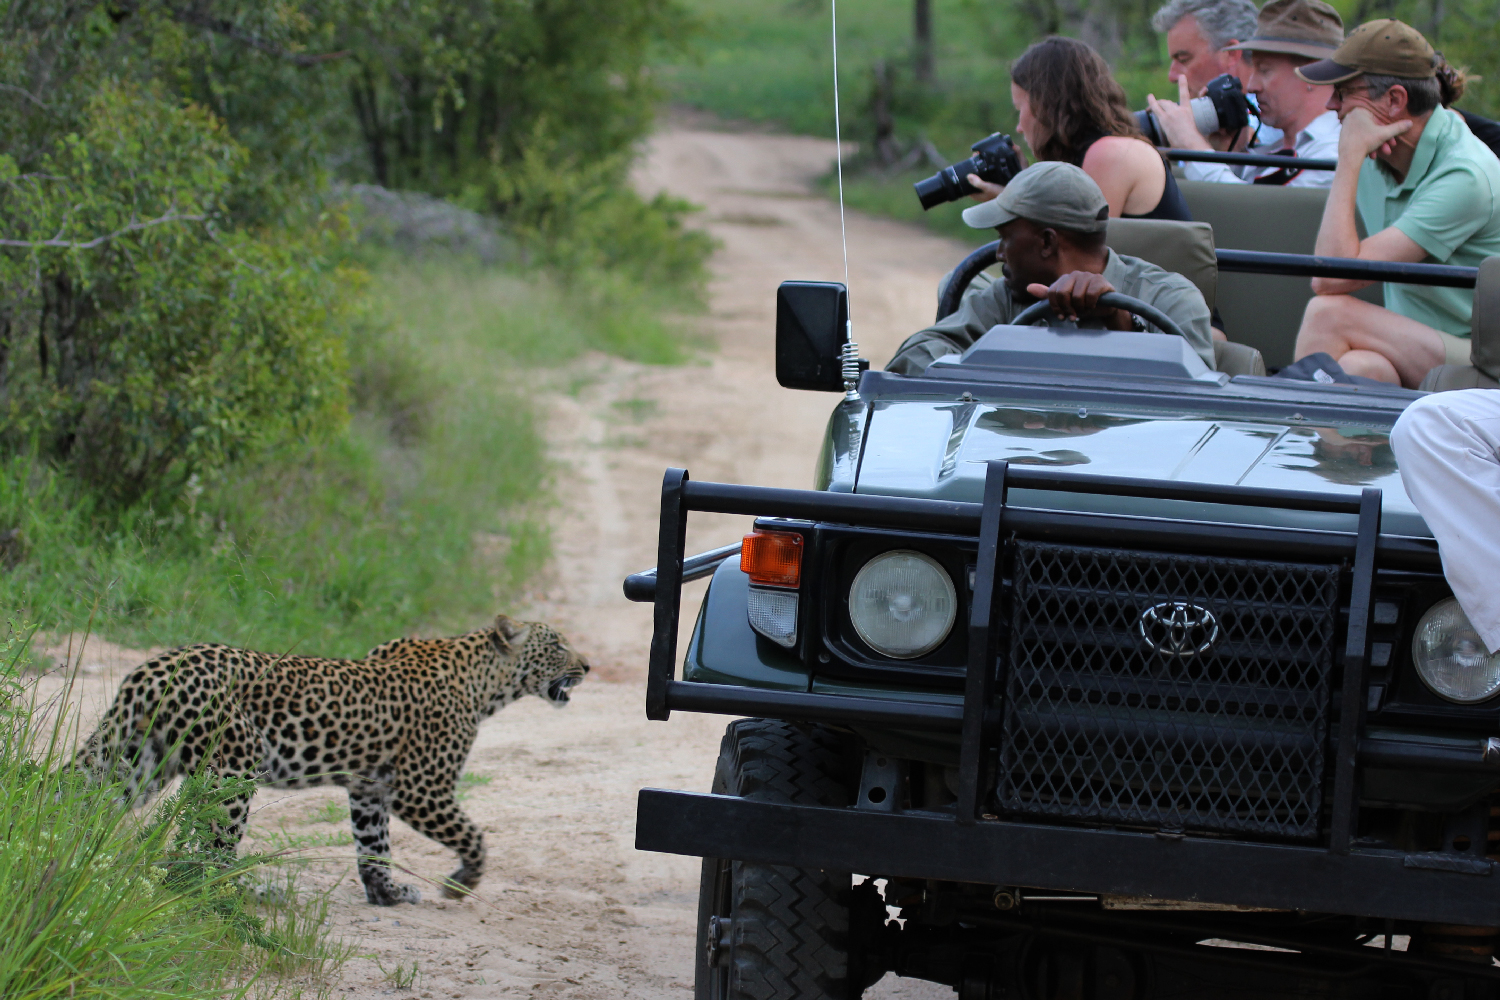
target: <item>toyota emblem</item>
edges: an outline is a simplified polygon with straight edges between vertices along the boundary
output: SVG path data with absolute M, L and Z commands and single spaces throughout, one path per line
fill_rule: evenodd
M 1148 649 L 1166 656 L 1184 659 L 1207 653 L 1219 639 L 1220 631 L 1217 619 L 1208 609 L 1184 601 L 1170 601 L 1154 605 L 1142 613 L 1137 624 L 1137 632 Z

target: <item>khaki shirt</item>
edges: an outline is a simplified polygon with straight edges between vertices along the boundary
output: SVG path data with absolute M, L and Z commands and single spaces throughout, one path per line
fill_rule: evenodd
M 1016 302 L 1007 283 L 1001 279 L 982 289 L 967 291 L 958 311 L 906 339 L 885 370 L 902 375 L 919 375 L 937 358 L 964 351 L 993 326 L 1006 324 L 1031 302 Z M 1214 362 L 1209 309 L 1197 287 L 1187 278 L 1135 257 L 1118 255 L 1111 248 L 1102 274 L 1117 291 L 1150 304 L 1178 323 L 1194 351 L 1212 370 Z

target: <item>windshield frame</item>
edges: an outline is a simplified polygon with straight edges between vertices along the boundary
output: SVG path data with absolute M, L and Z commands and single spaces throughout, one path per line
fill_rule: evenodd
M 1426 393 L 1394 387 L 1322 383 L 1265 376 L 1236 376 L 1223 383 L 1196 379 L 1156 377 L 1149 380 L 1105 373 L 1025 371 L 947 366 L 942 377 L 904 375 L 870 369 L 861 378 L 860 393 L 867 401 L 940 398 L 980 402 L 1031 402 L 1053 405 L 1116 405 L 1175 414 L 1195 414 L 1253 418 L 1295 424 L 1342 423 L 1390 426 L 1408 405 Z

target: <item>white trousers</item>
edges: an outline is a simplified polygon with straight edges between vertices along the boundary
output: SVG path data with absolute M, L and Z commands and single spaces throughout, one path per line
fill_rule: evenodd
M 1411 403 L 1397 422 L 1390 437 L 1405 488 L 1439 544 L 1445 576 L 1465 612 L 1491 653 L 1500 651 L 1500 527 L 1500 390 L 1477 389 L 1434 393 Z

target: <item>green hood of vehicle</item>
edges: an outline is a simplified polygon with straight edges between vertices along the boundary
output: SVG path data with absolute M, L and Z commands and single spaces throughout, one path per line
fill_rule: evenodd
M 982 498 L 985 463 L 996 460 L 1082 473 L 1156 480 L 1275 488 L 1356 495 L 1367 486 L 1383 490 L 1383 531 L 1397 534 L 1431 536 L 1405 493 L 1389 443 L 1389 426 L 1313 426 L 1311 421 L 1275 422 L 1255 419 L 1134 412 L 1127 410 L 888 399 L 875 401 L 867 423 L 856 488 L 858 492 L 978 502 Z M 1010 500 L 1017 505 L 1190 517 L 1185 505 L 1129 499 L 1016 490 Z M 1309 527 L 1344 526 L 1340 516 L 1256 510 L 1233 516 L 1248 523 L 1296 524 Z M 1211 520 L 1226 519 L 1222 507 Z

